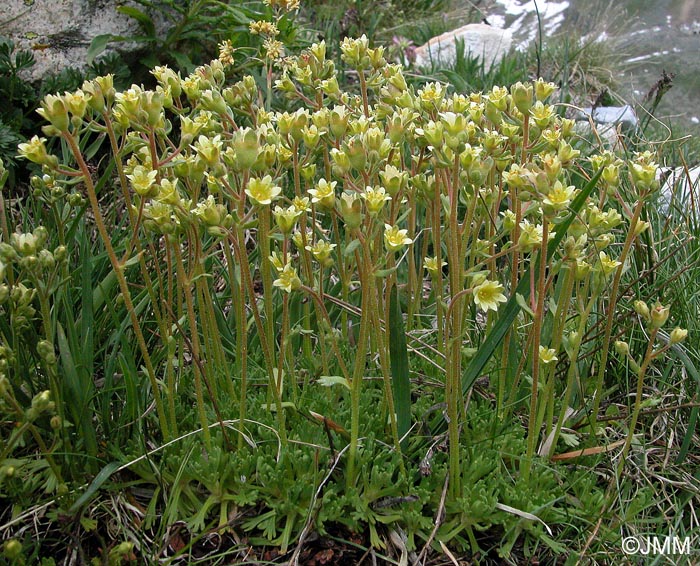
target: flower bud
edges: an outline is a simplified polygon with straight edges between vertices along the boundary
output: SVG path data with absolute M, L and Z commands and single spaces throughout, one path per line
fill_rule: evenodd
M 256 160 L 252 167 L 254 171 L 259 172 L 267 171 L 271 169 L 277 158 L 278 151 L 276 146 L 270 144 L 266 144 L 259 149 L 259 152 Z
M 645 301 L 640 300 L 634 301 L 633 307 L 636 313 L 640 316 L 646 321 L 650 321 L 650 311 L 648 306 Z
M 9 381 L 4 374 L 0 373 L 0 397 L 7 395 L 11 390 L 11 386 Z M 2 471 L 7 469 L 0 467 L 0 476 L 2 475 Z M 6 360 L 2 360 L 5 362 L 6 364 Z
M 226 102 L 219 91 L 207 89 L 201 93 L 199 101 L 200 106 L 205 109 L 220 115 L 226 115 L 228 107 Z
M 321 81 L 319 86 L 323 93 L 330 97 L 331 99 L 336 100 L 340 96 L 341 92 L 338 81 L 336 75 Z
M 650 223 L 642 220 L 638 220 L 634 228 L 634 236 L 637 236 L 641 234 L 645 231 L 650 227 Z
M 330 130 L 335 139 L 340 140 L 346 133 L 348 126 L 348 122 L 350 117 L 345 106 L 336 106 L 330 111 L 329 124 Z
M 216 226 L 220 226 L 223 218 L 226 213 L 225 208 L 221 205 L 217 204 L 213 196 L 214 195 L 209 195 L 205 201 L 199 202 L 193 212 L 193 214 L 200 218 L 207 227 Z
M 333 173 L 339 175 L 337 176 L 342 176 L 349 172 L 351 168 L 351 164 L 346 152 L 333 148 L 331 151 L 332 165 L 333 169 Z
M 18 559 L 22 553 L 22 546 L 21 542 L 16 539 L 9 539 L 4 542 L 3 547 L 3 553 L 6 558 L 11 561 Z M 5 475 L 10 476 L 6 473 Z
M 153 128 L 162 126 L 164 116 L 163 114 L 165 94 L 161 92 L 149 90 L 141 93 L 141 109 L 146 112 L 147 120 L 147 124 Z
M 445 141 L 444 128 L 441 122 L 437 123 L 431 120 L 422 128 L 415 129 L 417 134 L 423 137 L 427 145 L 431 146 L 439 150 L 443 145 Z
M 379 173 L 379 175 L 382 181 L 382 185 L 386 190 L 386 191 L 391 197 L 395 197 L 400 190 L 404 189 L 407 185 L 409 176 L 407 171 L 400 171 L 398 168 L 391 165 L 386 165 L 385 169 Z
M 48 340 L 42 340 L 37 343 L 37 352 L 39 356 L 43 361 L 49 365 L 52 365 L 56 363 L 56 357 L 53 346 Z
M 670 343 L 675 344 L 679 343 L 685 340 L 688 334 L 688 330 L 680 328 L 681 327 L 677 327 L 670 333 Z
M 350 66 L 359 71 L 368 68 L 370 64 L 370 60 L 367 53 L 368 49 L 369 41 L 366 35 L 364 34 L 358 39 L 353 39 L 346 37 L 340 45 L 341 51 L 341 58 Z
M 629 169 L 631 177 L 639 192 L 643 192 L 657 189 L 659 186 L 659 181 L 657 178 L 657 164 L 651 160 L 647 154 L 650 152 L 646 152 L 638 157 L 637 161 L 630 163 Z
M 350 193 L 344 192 L 340 198 L 340 213 L 347 228 L 351 230 L 357 228 L 361 225 L 363 218 L 361 201 L 356 193 Z
M 255 162 L 258 156 L 258 150 L 259 146 L 256 131 L 250 128 L 238 129 L 235 133 L 231 142 L 231 146 L 234 151 L 234 162 L 237 170 L 242 171 L 250 169 Z
M 47 270 L 51 270 L 55 265 L 55 259 L 52 253 L 49 250 L 41 249 L 38 255 L 38 260 L 39 264 L 43 269 Z
M 316 175 L 317 167 L 315 163 L 306 163 L 301 166 L 299 171 L 301 178 L 308 182 L 312 182 Z
M 604 168 L 601 176 L 604 182 L 609 186 L 613 188 L 617 187 L 620 181 L 619 176 L 619 166 L 614 164 L 609 164 Z
M 56 261 L 60 262 L 64 261 L 67 257 L 67 250 L 66 246 L 61 245 L 57 247 L 56 247 L 53 253 L 53 256 Z
M 565 351 L 570 358 L 574 358 L 579 347 L 581 342 L 581 334 L 577 331 L 573 331 L 563 336 L 563 340 L 562 340 Z
M 98 86 L 105 101 L 107 108 L 111 108 L 114 102 L 115 98 L 116 91 L 114 87 L 113 81 L 114 77 L 111 73 L 107 75 L 94 78 L 94 83 Z
M 367 158 L 367 150 L 364 145 L 362 139 L 358 136 L 354 136 L 346 143 L 344 149 L 350 164 L 356 171 L 363 171 L 365 167 Z
M 533 88 L 532 84 L 525 85 L 518 81 L 516 84 L 511 86 L 511 95 L 513 103 L 519 111 L 524 114 L 529 111 L 533 104 Z
M 312 125 L 304 127 L 302 131 L 302 138 L 304 143 L 308 149 L 313 149 L 317 146 L 320 139 L 321 134 L 316 126 L 312 124 Z
M 32 400 L 31 406 L 26 413 L 26 417 L 30 422 L 36 420 L 43 412 L 50 412 L 54 410 L 55 406 L 54 402 L 51 399 L 49 390 L 45 390 L 35 395 Z
M 615 351 L 621 356 L 626 357 L 630 352 L 630 348 L 628 343 L 624 341 L 616 340 L 614 344 Z
M 578 259 L 576 263 L 576 272 L 575 277 L 577 281 L 581 281 L 587 277 L 591 270 L 591 266 L 588 262 Z

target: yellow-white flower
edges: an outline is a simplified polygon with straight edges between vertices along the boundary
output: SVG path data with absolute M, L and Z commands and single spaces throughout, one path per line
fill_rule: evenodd
M 305 213 L 311 211 L 310 201 L 308 197 L 295 197 L 292 203 L 295 208 L 301 213 Z
M 424 267 L 433 278 L 441 271 L 442 267 L 447 265 L 445 261 L 440 261 L 438 265 L 438 257 L 425 257 L 424 260 Z
M 280 288 L 288 293 L 301 287 L 301 281 L 298 276 L 296 269 L 292 267 L 290 263 L 287 263 L 279 273 L 279 277 L 273 282 L 273 286 Z
M 196 152 L 207 164 L 212 165 L 218 163 L 223 143 L 219 134 L 211 138 L 204 135 L 200 135 L 194 145 L 191 146 Z
M 556 181 L 547 195 L 543 200 L 543 203 L 556 211 L 564 210 L 570 204 L 575 192 L 575 187 L 571 186 L 564 186 L 560 181 Z
M 316 260 L 320 263 L 325 264 L 328 260 L 333 250 L 336 246 L 336 244 L 331 244 L 324 240 L 319 240 L 312 246 L 306 246 L 305 249 L 311 252 Z
M 45 146 L 46 140 L 35 135 L 29 141 L 18 145 L 19 155 L 24 158 L 38 164 L 43 164 L 47 162 L 48 154 Z
M 173 205 L 176 205 L 180 203 L 181 199 L 178 189 L 178 179 L 172 181 L 168 179 L 163 179 L 160 184 L 156 200 L 162 203 Z
M 541 364 L 546 365 L 558 361 L 558 357 L 556 355 L 556 351 L 553 349 L 545 347 L 540 345 L 539 348 L 539 359 Z
M 398 226 L 392 226 L 385 223 L 384 241 L 386 249 L 391 252 L 395 252 L 401 250 L 406 245 L 412 244 L 413 240 L 407 236 L 407 229 L 399 229 Z
M 281 191 L 281 187 L 273 185 L 272 179 L 270 175 L 265 175 L 262 180 L 254 177 L 249 180 L 248 187 L 245 192 L 254 203 L 260 205 L 268 205 L 280 195 Z
M 282 232 L 287 235 L 291 233 L 294 230 L 296 223 L 302 212 L 297 209 L 293 204 L 285 209 L 276 205 L 273 214 L 276 223 Z
M 335 187 L 337 184 L 336 180 L 329 183 L 323 178 L 321 178 L 314 189 L 309 189 L 308 192 L 312 197 L 311 201 L 316 204 L 319 204 L 322 208 L 331 209 L 335 206 Z
M 601 251 L 599 253 L 599 264 L 595 265 L 602 270 L 603 274 L 607 276 L 611 275 L 621 264 L 619 261 L 614 260 L 608 256 L 605 252 Z
M 373 188 L 368 186 L 362 194 L 361 196 L 365 199 L 368 211 L 373 216 L 379 213 L 384 206 L 385 202 L 391 200 L 391 196 L 387 194 L 384 187 Z
M 502 292 L 504 287 L 499 283 L 495 281 L 486 280 L 473 288 L 473 295 L 475 304 L 485 312 L 489 310 L 497 311 L 500 303 L 508 301 Z
M 518 242 L 518 244 L 524 252 L 529 252 L 541 245 L 543 237 L 543 226 L 531 224 L 528 220 L 525 220 L 520 223 L 521 233 Z
M 269 257 L 269 261 L 270 261 L 277 272 L 281 272 L 284 270 L 285 266 L 279 253 L 274 250 Z
M 141 165 L 137 165 L 134 169 L 132 173 L 126 175 L 130 181 L 135 192 L 142 197 L 154 196 L 158 192 L 158 188 L 155 184 L 157 175 L 157 171 L 149 169 Z

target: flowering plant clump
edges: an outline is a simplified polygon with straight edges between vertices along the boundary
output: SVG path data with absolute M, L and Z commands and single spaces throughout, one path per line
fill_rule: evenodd
M 572 121 L 561 117 L 548 101 L 556 86 L 543 80 L 470 94 L 451 93 L 440 83 L 430 83 L 417 90 L 408 85 L 401 66 L 387 63 L 381 47 L 371 47 L 367 37 L 342 41 L 341 58 L 357 75 L 357 90 L 343 91 L 324 42 L 316 43 L 299 56 L 283 58 L 274 23 L 253 22 L 250 33 L 264 35 L 268 91 L 261 91 L 253 76 L 230 82 L 231 49 L 224 44 L 221 57 L 183 77 L 164 66 L 153 70 L 157 88 L 116 91 L 109 76 L 87 81 L 79 92 L 47 96 L 41 108 L 46 136 L 60 139 L 72 157 L 64 164 L 48 152 L 45 138 L 35 138 L 19 147 L 21 156 L 44 167 L 42 184 L 65 188 L 82 183 L 139 352 L 163 439 L 170 442 L 183 432 L 178 413 L 180 392 L 192 389 L 207 453 L 219 437 L 211 433 L 214 415 L 228 443 L 220 399 L 226 396 L 237 408 L 238 451 L 249 445 L 249 380 L 259 367 L 266 377 L 266 410 L 274 415 L 281 454 L 292 450 L 292 410 L 306 411 L 319 421 L 315 407 L 304 407 L 307 389 L 320 386 L 308 376 L 320 376 L 322 385 L 343 384 L 334 394 L 338 413 L 319 416 L 329 434 L 337 431 L 348 443 L 343 475 L 350 493 L 358 485 L 364 422 L 361 406 L 366 391 L 379 387 L 384 440 L 400 456 L 407 448 L 414 424 L 407 367 L 402 374 L 400 357 L 427 347 L 445 416 L 432 432 L 447 428 L 449 500 L 459 508 L 472 486 L 463 480 L 465 396 L 477 377 L 489 373 L 496 415 L 504 421 L 521 409 L 528 415 L 527 446 L 517 471 L 527 482 L 536 456 L 553 456 L 568 418 L 589 405 L 595 420 L 600 406 L 621 283 L 633 245 L 648 226 L 639 218 L 643 205 L 658 187 L 654 156 L 644 152 L 627 161 L 607 150 L 587 157 L 574 136 Z M 0 257 L 2 276 L 12 261 L 31 275 L 50 261 L 37 233 L 14 234 Z M 116 172 L 116 187 L 99 186 L 83 148 L 97 135 L 108 139 Z M 597 312 L 605 318 L 596 372 L 585 380 L 579 369 L 583 337 L 596 323 Z M 110 190 L 122 204 L 129 237 L 117 248 L 97 193 Z M 29 289 L 15 284 L 0 293 L 16 319 L 33 316 Z M 654 330 L 664 325 L 668 309 L 635 307 Z M 227 522 L 226 501 L 239 501 L 219 484 L 222 523 Z M 298 2 L 269 2 L 274 10 L 296 10 Z M 295 111 L 272 111 L 272 100 L 286 100 Z M 622 186 L 634 187 L 634 202 L 627 204 Z M 685 336 L 679 328 L 670 341 L 680 342 Z M 379 374 L 378 386 L 365 378 Z

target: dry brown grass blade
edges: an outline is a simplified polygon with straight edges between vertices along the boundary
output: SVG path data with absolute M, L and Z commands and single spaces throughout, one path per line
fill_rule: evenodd
M 584 456 L 594 455 L 609 452 L 622 445 L 627 441 L 623 440 L 619 440 L 608 445 L 591 447 L 556 455 L 551 458 L 552 461 L 558 461 L 567 460 Z

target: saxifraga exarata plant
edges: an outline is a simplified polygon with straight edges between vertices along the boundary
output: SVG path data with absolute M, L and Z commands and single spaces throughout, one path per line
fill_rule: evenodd
M 444 394 L 450 502 L 464 496 L 464 417 L 468 409 L 464 378 L 483 371 L 493 378 L 495 408 L 502 419 L 522 415 L 527 423 L 527 451 L 519 455 L 521 476 L 529 480 L 535 458 L 552 456 L 571 411 L 600 406 L 608 346 L 603 340 L 597 377 L 592 381 L 578 373 L 582 338 L 604 311 L 608 339 L 628 252 L 647 225 L 638 218 L 642 201 L 654 188 L 655 165 L 649 154 L 639 154 L 629 164 L 609 151 L 586 157 L 574 146 L 573 121 L 561 118 L 547 101 L 556 87 L 542 80 L 473 94 L 451 94 L 442 83 L 429 83 L 417 91 L 407 85 L 401 66 L 388 64 L 380 47 L 372 47 L 366 37 L 342 41 L 342 59 L 357 80 L 344 92 L 322 41 L 296 57 L 284 57 L 270 22 L 255 22 L 255 32 L 266 36 L 263 88 L 249 75 L 229 85 L 234 62 L 230 47 L 223 44 L 220 57 L 183 78 L 164 66 L 152 70 L 159 86 L 150 91 L 136 85 L 116 93 L 107 76 L 87 82 L 80 91 L 45 98 L 46 135 L 61 138 L 73 157 L 64 164 L 47 152 L 45 139 L 36 137 L 19 148 L 23 157 L 41 165 L 52 183 L 83 182 L 101 240 L 110 259 L 148 377 L 162 437 L 169 440 L 179 430 L 174 399 L 191 384 L 206 448 L 211 447 L 210 410 L 225 429 L 219 405 L 224 397 L 238 406 L 239 449 L 243 451 L 251 362 L 266 372 L 267 410 L 274 411 L 283 460 L 289 443 L 287 412 L 314 410 L 303 406 L 305 388 L 334 385 L 337 402 L 351 405 L 345 478 L 348 488 L 357 485 L 364 424 L 362 400 L 378 371 L 384 439 L 401 458 L 403 475 L 411 456 L 397 424 L 417 421 L 406 398 L 394 398 L 390 344 L 393 293 L 405 307 L 411 352 L 431 353 Z M 94 135 L 107 135 L 130 231 L 121 259 L 116 254 L 84 149 Z M 145 310 L 133 304 L 129 266 L 137 264 L 151 306 Z M 626 204 L 617 188 L 627 170 L 640 195 L 639 203 Z M 229 321 L 213 312 L 223 303 L 233 319 L 234 349 L 224 344 L 221 329 Z M 567 364 L 566 380 L 557 381 L 559 364 Z M 273 110 L 282 97 L 290 104 L 286 111 Z

